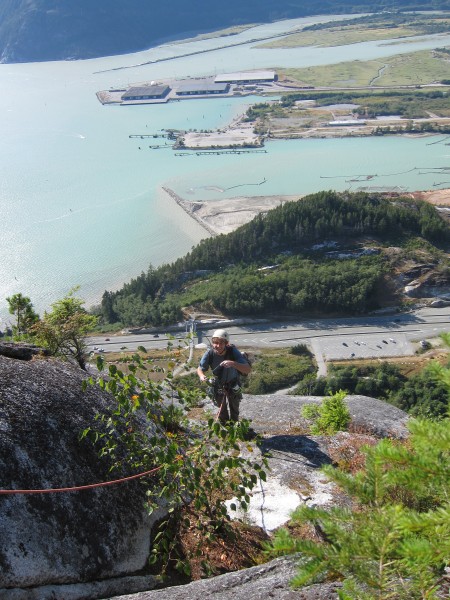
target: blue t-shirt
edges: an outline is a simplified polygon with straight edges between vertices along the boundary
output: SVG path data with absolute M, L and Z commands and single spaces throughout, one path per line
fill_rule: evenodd
M 240 364 L 247 364 L 247 362 L 243 356 L 237 348 L 233 346 L 227 346 L 224 354 L 220 355 L 212 350 L 207 350 L 202 357 L 199 365 L 203 372 L 205 372 L 211 367 L 213 374 L 218 378 L 221 383 L 228 383 L 233 382 L 239 379 L 239 372 L 233 367 L 229 367 L 227 368 L 218 366 L 225 360 L 232 360 Z

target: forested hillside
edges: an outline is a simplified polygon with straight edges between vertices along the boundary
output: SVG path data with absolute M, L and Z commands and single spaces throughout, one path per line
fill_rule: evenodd
M 450 241 L 450 227 L 430 204 L 405 198 L 387 199 L 379 195 L 322 192 L 278 207 L 229 234 L 203 240 L 189 254 L 170 265 L 149 269 L 116 292 L 105 292 L 102 301 L 102 315 L 106 323 L 120 322 L 124 325 L 167 324 L 182 318 L 182 307 L 193 306 L 199 310 L 229 314 L 323 314 L 332 313 L 351 314 L 362 313 L 380 306 L 381 297 L 385 297 L 386 279 L 391 276 L 395 265 L 384 250 L 394 245 L 399 249 L 395 254 L 397 263 L 404 257 L 413 262 L 417 248 L 423 248 L 420 260 L 434 261 L 445 277 L 449 267 L 439 248 L 447 246 Z
M 196 0 L 185 2 L 181 0 L 169 0 L 162 2 L 143 0 L 129 0 L 125 2 L 117 0 L 3 0 L 0 4 L 0 62 L 24 62 L 88 58 L 133 52 L 151 47 L 163 40 L 186 37 L 195 32 L 213 31 L 239 24 L 257 23 L 316 14 L 367 12 L 392 9 L 392 3 L 385 0 L 305 0 L 278 1 L 274 0 L 231 0 L 227 2 Z M 423 10 L 450 9 L 450 0 L 396 0 L 394 10 Z

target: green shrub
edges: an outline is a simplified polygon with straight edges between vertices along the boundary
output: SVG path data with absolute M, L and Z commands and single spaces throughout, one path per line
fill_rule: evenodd
M 289 352 L 294 355 L 299 356 L 304 356 L 311 357 L 312 355 L 306 344 L 297 344 L 291 348 Z
M 269 393 L 292 386 L 305 377 L 315 372 L 315 367 L 311 356 L 297 356 L 285 350 L 265 353 L 255 357 L 252 367 L 252 371 L 248 378 L 243 379 L 243 388 L 246 393 L 255 394 L 264 394 Z
M 179 394 L 170 371 L 163 382 L 155 383 L 147 376 L 152 368 L 151 359 L 145 359 L 145 348 L 141 349 L 128 365 L 129 375 L 109 364 L 107 375 L 103 377 L 104 359 L 99 356 L 96 363 L 101 376 L 96 380 L 92 377 L 85 381 L 85 387 L 96 384 L 114 396 L 111 406 L 96 417 L 96 424 L 82 432 L 81 437 L 88 437 L 98 448 L 99 456 L 108 458 L 112 464 L 111 469 L 120 474 L 151 472 L 151 476 L 141 479 L 147 495 L 146 508 L 149 514 L 162 505 L 168 512 L 160 523 L 158 533 L 153 537 L 150 564 L 157 564 L 162 574 L 172 565 L 186 575 L 190 574 L 190 558 L 200 555 L 205 540 L 210 539 L 220 532 L 230 532 L 227 524 L 230 518 L 225 502 L 228 497 L 236 497 L 229 510 L 248 509 L 251 491 L 265 476 L 266 459 L 245 458 L 239 451 L 243 442 L 251 452 L 252 446 L 248 440 L 250 421 L 243 420 L 225 427 L 211 417 L 207 423 L 194 424 L 186 419 L 183 409 L 168 400 L 177 396 L 183 403 L 188 398 L 191 403 L 196 392 L 190 389 Z M 198 530 L 198 546 L 186 552 L 179 547 L 179 533 L 183 526 Z
M 293 523 L 300 527 L 312 524 L 323 542 L 295 538 L 285 529 L 280 530 L 267 550 L 269 557 L 300 552 L 302 557 L 298 573 L 292 583 L 296 588 L 331 579 L 344 582 L 338 596 L 344 600 L 429 600 L 443 598 L 445 584 L 444 569 L 448 565 L 450 553 L 450 510 L 448 496 L 450 437 L 449 418 L 438 422 L 413 420 L 409 421 L 410 439 L 402 445 L 387 439 L 366 450 L 365 470 L 352 475 L 329 466 L 322 470 L 350 496 L 356 509 L 333 507 L 328 509 L 300 506 L 293 515 Z
M 303 407 L 302 414 L 305 418 L 312 419 L 313 423 L 311 427 L 311 432 L 316 435 L 331 435 L 337 432 L 346 430 L 350 421 L 350 413 L 344 401 L 347 392 L 341 390 L 330 396 L 326 397 L 320 405 L 307 405 Z

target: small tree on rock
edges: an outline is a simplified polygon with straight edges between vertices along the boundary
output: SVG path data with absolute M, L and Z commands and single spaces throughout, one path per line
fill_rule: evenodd
M 352 498 L 352 507 L 321 508 L 302 506 L 293 513 L 292 520 L 298 526 L 312 525 L 320 541 L 295 538 L 285 529 L 279 530 L 268 552 L 271 556 L 296 552 L 301 554 L 299 571 L 292 583 L 296 588 L 330 579 L 344 582 L 338 597 L 343 600 L 429 600 L 447 597 L 449 584 L 445 569 L 449 567 L 450 547 L 450 506 L 449 497 L 450 465 L 450 425 L 448 417 L 436 422 L 424 419 L 410 420 L 408 426 L 410 435 L 406 443 L 385 439 L 365 451 L 366 457 L 364 470 L 352 475 L 328 465 L 323 472 Z M 450 387 L 450 369 L 435 363 L 435 376 Z M 450 334 L 443 339 L 450 344 Z
M 13 328 L 13 333 L 19 336 L 27 333 L 32 326 L 39 318 L 33 307 L 30 298 L 19 293 L 18 293 L 6 299 L 9 305 L 9 313 L 15 316 L 16 320 L 16 324 Z
M 86 334 L 96 326 L 98 318 L 89 314 L 83 306 L 84 301 L 74 296 L 77 288 L 73 288 L 64 298 L 53 303 L 51 312 L 45 312 L 43 318 L 32 328 L 37 341 L 50 350 L 53 355 L 70 360 L 74 360 L 82 369 L 86 371 L 86 359 L 87 353 Z

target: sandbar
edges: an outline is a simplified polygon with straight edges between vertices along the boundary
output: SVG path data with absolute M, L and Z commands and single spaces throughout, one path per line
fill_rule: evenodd
M 259 214 L 265 214 L 270 210 L 286 202 L 299 200 L 304 195 L 277 195 L 243 196 L 227 199 L 207 201 L 189 201 L 182 198 L 169 188 L 162 188 L 188 215 L 194 219 L 212 236 L 229 233 L 249 222 Z M 450 189 L 441 189 L 426 191 L 408 192 L 400 195 L 426 201 L 437 206 L 450 206 Z
M 298 200 L 302 195 L 245 196 L 211 201 L 189 201 L 182 198 L 169 188 L 164 187 L 163 190 L 188 214 L 198 222 L 211 235 L 226 234 L 249 222 L 259 214 L 265 214 L 270 210 L 286 202 Z

